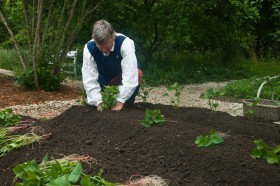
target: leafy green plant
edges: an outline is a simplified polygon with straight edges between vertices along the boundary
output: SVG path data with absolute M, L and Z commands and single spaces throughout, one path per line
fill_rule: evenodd
M 150 87 L 144 82 L 140 87 L 141 91 L 139 91 L 139 97 L 144 101 L 142 102 L 147 102 L 147 99 L 151 89 L 153 88 L 151 87 Z
M 273 77 L 263 77 L 261 78 L 253 77 L 249 79 L 238 80 L 232 81 L 226 84 L 226 86 L 221 89 L 225 92 L 225 96 L 243 99 L 249 99 L 256 96 L 258 90 L 261 85 L 262 89 L 261 95 L 259 91 L 259 97 L 261 97 L 264 99 L 280 100 L 279 94 L 280 92 L 280 77 L 279 79 L 277 75 Z M 267 86 L 263 86 L 264 84 L 269 85 Z
M 177 82 L 176 82 L 173 84 L 169 87 L 168 86 L 168 90 L 173 91 L 175 91 L 174 96 L 175 98 L 170 101 L 177 107 L 181 106 L 180 105 L 180 101 L 181 93 L 184 87 L 185 86 L 181 85 Z M 168 96 L 170 95 L 166 92 L 166 93 L 162 95 L 164 96 Z
M 13 113 L 13 112 L 12 108 L 8 108 L 4 110 L 0 110 L 0 126 L 12 126 L 17 125 L 21 118 L 21 117 Z
M 249 107 L 249 109 L 245 111 L 244 115 L 250 120 L 254 120 L 252 119 L 254 118 L 256 113 L 255 114 L 254 106 L 255 106 L 260 102 L 260 98 L 256 97 L 253 98 L 249 101 L 244 103 Z
M 212 88 L 208 89 L 203 95 L 203 98 L 208 100 L 208 105 L 209 105 L 211 110 L 213 111 L 217 111 L 216 110 L 219 105 L 218 101 L 213 98 L 217 98 L 224 95 L 224 92 L 222 91 L 218 91 L 218 90 L 214 88 Z
M 275 86 L 278 84 L 279 86 L 279 81 L 278 79 L 280 76 L 268 77 L 270 76 L 264 78 L 264 82 L 261 84 L 257 93 L 257 97 L 260 97 L 260 94 L 262 89 L 265 84 L 269 84 L 268 85 L 270 89 L 271 95 L 271 100 L 274 100 L 275 96 Z M 278 80 L 278 83 L 277 82 Z
M 151 127 L 159 125 L 163 125 L 165 121 L 164 116 L 162 115 L 160 110 L 158 109 L 153 110 L 147 109 L 146 108 L 145 114 L 145 118 L 141 121 L 141 125 L 143 125 L 145 127 Z
M 112 107 L 116 105 L 117 101 L 117 95 L 119 92 L 119 90 L 117 86 L 111 86 L 107 85 L 102 93 L 102 97 L 103 103 L 102 101 L 101 106 L 102 110 L 108 110 L 112 108 Z
M 103 179 L 102 176 L 103 170 L 99 171 L 98 175 L 93 177 L 89 175 L 84 174 L 83 171 L 82 166 L 80 162 L 76 160 L 70 160 L 66 158 L 57 159 L 50 161 L 48 160 L 48 156 L 46 155 L 40 164 L 37 164 L 35 160 L 30 161 L 19 164 L 13 169 L 13 171 L 19 180 L 16 184 L 17 186 L 24 185 L 45 185 L 49 186 L 66 185 L 68 186 L 73 185 L 77 185 L 79 182 L 81 186 L 115 186 L 116 184 L 111 183 Z
M 275 146 L 274 148 L 267 146 L 267 144 L 261 139 L 257 139 L 259 140 L 255 140 L 254 142 L 256 146 L 250 154 L 251 158 L 256 159 L 262 159 L 266 160 L 269 164 L 280 164 L 280 145 Z
M 209 135 L 204 135 L 206 136 L 200 135 L 196 138 L 195 143 L 196 145 L 197 143 L 198 147 L 207 147 L 211 145 L 216 145 L 222 143 L 224 141 L 222 137 L 218 134 L 216 133 L 214 129 L 211 129 L 209 133 Z
M 59 90 L 61 82 L 62 82 L 64 78 L 63 75 L 54 75 L 52 74 L 52 70 L 45 67 L 39 67 L 37 70 L 38 76 L 38 80 L 40 84 L 40 88 L 43 90 L 50 91 L 54 91 Z M 36 89 L 36 87 L 34 81 L 34 71 L 31 67 L 25 70 L 23 70 L 21 69 L 16 71 L 16 73 L 15 73 L 17 77 L 18 78 L 16 82 L 18 86 L 24 88 L 32 90 Z
M 81 105 L 85 106 L 86 104 L 87 106 L 87 95 L 85 89 L 81 89 L 80 91 L 81 101 L 80 100 Z

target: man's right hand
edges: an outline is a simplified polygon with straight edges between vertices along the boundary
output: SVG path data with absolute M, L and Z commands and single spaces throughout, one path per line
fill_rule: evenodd
M 102 106 L 101 108 L 101 103 L 99 103 L 97 107 L 98 112 L 99 111 L 103 111 Z

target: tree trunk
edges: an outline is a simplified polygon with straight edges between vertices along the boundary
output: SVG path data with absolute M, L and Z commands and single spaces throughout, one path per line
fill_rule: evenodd
M 8 24 L 4 16 L 0 10 L 0 15 L 1 19 L 3 22 L 8 31 L 15 46 L 15 47 L 20 59 L 20 61 L 24 69 L 28 68 L 27 67 L 26 60 L 25 62 L 24 57 L 19 45 L 17 41 L 16 40 L 15 36 Z
M 35 38 L 33 46 L 33 54 L 32 59 L 34 75 L 34 82 L 36 89 L 38 89 L 40 88 L 40 84 L 39 84 L 37 68 L 40 55 L 40 36 L 42 24 L 42 16 L 43 4 L 43 0 L 38 0 L 38 5 L 37 24 L 35 32 Z

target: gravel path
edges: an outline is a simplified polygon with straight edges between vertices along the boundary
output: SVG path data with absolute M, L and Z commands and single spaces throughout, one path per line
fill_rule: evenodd
M 69 108 L 74 105 L 80 105 L 80 100 L 76 99 L 77 100 L 52 101 L 46 102 L 43 104 L 21 105 L 13 106 L 9 108 L 13 108 L 14 112 L 21 115 L 25 115 L 40 119 L 44 118 L 47 119 L 52 118 L 57 116 Z M 212 87 L 218 88 L 223 86 L 227 83 L 214 83 L 209 83 L 193 85 L 186 85 L 183 90 L 181 94 L 180 101 L 180 106 L 187 107 L 193 107 L 210 108 L 208 104 L 207 105 L 207 100 L 200 98 L 200 95 L 208 89 Z M 169 96 L 162 96 L 168 90 L 163 85 L 159 87 L 153 87 L 149 92 L 147 100 L 148 102 L 153 103 L 167 104 L 172 105 L 172 99 L 175 92 L 168 92 Z M 235 116 L 239 115 L 243 115 L 242 106 L 240 103 L 222 102 L 219 101 L 219 105 L 217 109 L 219 111 L 227 112 L 231 115 Z M 69 86 L 82 87 L 81 81 L 66 81 L 65 84 Z M 141 102 L 143 101 L 140 97 L 136 97 L 136 102 Z

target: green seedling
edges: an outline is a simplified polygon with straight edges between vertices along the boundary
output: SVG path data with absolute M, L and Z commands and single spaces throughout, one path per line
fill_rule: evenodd
M 151 127 L 159 125 L 163 125 L 165 121 L 164 116 L 162 115 L 160 110 L 158 109 L 154 110 L 146 109 L 145 114 L 145 118 L 141 121 L 141 125 L 143 125 L 145 127 Z
M 141 90 L 139 93 L 139 97 L 144 101 L 142 102 L 147 102 L 148 96 L 150 92 L 150 91 L 152 88 L 153 87 L 149 87 L 146 83 L 144 83 L 140 86 Z
M 251 158 L 256 159 L 262 159 L 266 160 L 269 164 L 280 164 L 280 145 L 275 146 L 274 148 L 270 147 L 269 148 L 262 139 L 257 139 L 259 140 L 255 140 L 254 142 L 256 146 L 250 154 Z
M 166 88 L 171 91 L 175 91 L 174 96 L 175 98 L 170 101 L 177 107 L 181 106 L 180 105 L 180 99 L 182 91 L 184 87 L 185 86 L 181 85 L 177 82 L 175 82 L 175 83 L 171 85 L 171 87 Z M 164 96 L 169 96 L 169 95 L 167 92 L 162 95 Z
M 92 185 L 101 186 L 115 186 L 116 184 L 111 183 L 107 181 L 102 178 L 102 172 L 103 174 L 102 168 L 99 172 L 97 176 L 92 177 L 83 173 L 82 164 L 78 161 L 86 161 L 85 157 L 70 157 L 70 156 L 59 159 L 55 159 L 50 161 L 48 160 L 48 156 L 46 155 L 40 164 L 37 164 L 35 160 L 30 161 L 19 164 L 12 170 L 18 179 L 16 185 L 20 186 L 21 185 L 45 185 L 50 186 L 65 185 L 69 185 L 94 186 Z
M 216 111 L 218 106 L 219 106 L 219 105 L 218 101 L 214 100 L 214 98 L 217 98 L 224 95 L 224 92 L 223 91 L 219 91 L 214 88 L 212 88 L 208 89 L 203 95 L 203 98 L 208 100 L 208 105 L 209 105 L 211 110 L 214 111 Z
M 246 105 L 250 108 L 247 110 L 246 110 L 245 114 L 244 112 L 245 116 L 250 120 L 254 120 L 252 119 L 254 118 L 256 113 L 255 114 L 254 106 L 255 106 L 260 102 L 260 98 L 256 97 L 254 98 L 252 98 L 251 101 L 247 102 L 246 101 Z
M 0 127 L 3 126 L 14 126 L 18 124 L 21 118 L 21 117 L 17 116 L 19 115 L 14 114 L 12 108 L 8 108 L 4 110 L 0 110 Z
M 105 88 L 103 92 L 102 93 L 102 97 L 103 103 L 102 101 L 101 106 L 102 110 L 108 110 L 115 106 L 117 103 L 117 96 L 119 92 L 119 90 L 117 86 L 105 86 Z
M 216 145 L 222 143 L 224 141 L 222 137 L 218 134 L 216 133 L 214 129 L 211 129 L 209 133 L 209 135 L 204 136 L 200 135 L 196 138 L 195 143 L 196 145 L 197 143 L 198 147 L 207 147 L 211 145 Z
M 80 100 L 81 105 L 86 106 L 87 104 L 87 95 L 85 89 L 81 89 L 80 91 L 81 101 Z

